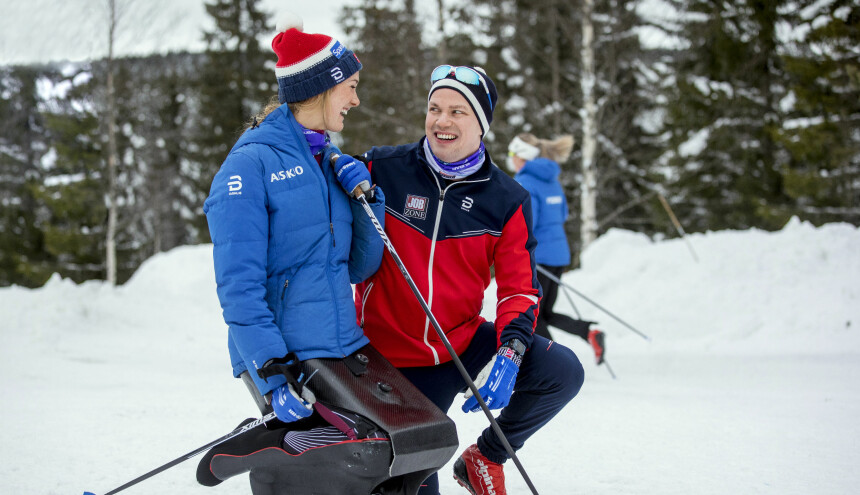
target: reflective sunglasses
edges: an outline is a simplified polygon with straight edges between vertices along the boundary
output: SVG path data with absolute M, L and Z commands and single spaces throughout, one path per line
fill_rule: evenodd
M 480 73 L 470 67 L 445 65 L 440 65 L 434 69 L 431 75 L 431 83 L 444 79 L 453 74 L 456 80 L 466 84 L 477 86 L 483 86 L 490 106 L 490 110 L 493 111 L 493 104 L 488 87 L 484 79 Z

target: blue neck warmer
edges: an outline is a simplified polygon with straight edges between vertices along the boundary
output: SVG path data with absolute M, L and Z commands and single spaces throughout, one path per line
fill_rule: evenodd
M 323 149 L 327 146 L 330 141 L 329 137 L 327 133 L 306 128 L 300 124 L 299 124 L 310 147 L 311 153 L 315 156 L 321 153 Z
M 444 179 L 461 179 L 470 175 L 478 170 L 484 162 L 485 154 L 485 147 L 482 141 L 476 152 L 462 160 L 449 163 L 438 159 L 432 152 L 427 139 L 425 139 L 423 145 L 425 156 L 432 168 L 441 174 Z

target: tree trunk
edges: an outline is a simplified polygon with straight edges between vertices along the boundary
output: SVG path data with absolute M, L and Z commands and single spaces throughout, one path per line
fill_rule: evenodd
M 582 148 L 582 171 L 583 177 L 581 186 L 581 233 L 582 251 L 597 238 L 598 227 L 596 213 L 597 179 L 594 160 L 597 141 L 597 126 L 596 122 L 597 106 L 594 90 L 596 78 L 594 63 L 593 41 L 594 35 L 592 20 L 593 0 L 583 0 L 582 29 L 582 47 L 581 51 L 582 65 L 581 86 L 583 97 L 583 107 L 581 114 L 583 131 Z
M 114 61 L 113 56 L 117 19 L 116 0 L 108 0 L 108 9 L 109 13 L 108 26 L 107 86 L 107 120 L 108 142 L 108 215 L 106 234 L 106 279 L 109 284 L 115 285 L 117 280 L 116 237 L 118 217 L 117 192 L 117 175 L 118 161 L 116 130 L 116 98 L 114 80 Z
M 445 29 L 444 31 L 445 15 L 443 0 L 437 0 L 438 14 L 438 28 L 440 40 L 437 46 L 437 55 L 439 63 L 448 63 L 447 58 L 447 51 Z
M 554 135 L 560 135 L 562 132 L 562 124 L 561 117 L 562 111 L 560 86 L 561 82 L 561 78 L 559 36 L 554 35 L 550 37 L 551 41 L 550 47 L 551 51 L 550 57 L 551 71 L 551 94 L 552 116 L 552 127 Z M 549 5 L 547 18 L 550 25 L 547 28 L 549 32 L 554 34 L 559 31 L 558 27 L 559 17 L 558 7 L 553 3 Z

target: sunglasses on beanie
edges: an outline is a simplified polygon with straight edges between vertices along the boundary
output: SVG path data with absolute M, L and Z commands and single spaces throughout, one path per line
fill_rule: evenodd
M 431 84 L 439 80 L 444 79 L 453 74 L 456 80 L 466 84 L 477 86 L 482 85 L 487 96 L 487 99 L 490 105 L 490 110 L 493 110 L 492 98 L 491 100 L 489 89 L 484 79 L 479 72 L 470 67 L 445 65 L 440 65 L 434 69 L 431 75 Z

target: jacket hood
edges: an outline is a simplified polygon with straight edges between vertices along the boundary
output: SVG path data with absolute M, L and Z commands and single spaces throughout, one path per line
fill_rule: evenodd
M 517 175 L 527 175 L 532 176 L 542 181 L 547 182 L 553 181 L 560 175 L 560 166 L 555 162 L 546 158 L 537 158 L 527 162 L 519 172 Z
M 244 132 L 233 146 L 233 150 L 252 143 L 267 145 L 280 150 L 294 146 L 290 143 L 297 142 L 301 143 L 305 140 L 298 123 L 286 103 L 273 111 L 257 126 L 249 129 Z M 285 136 L 291 136 L 302 140 L 285 139 Z

